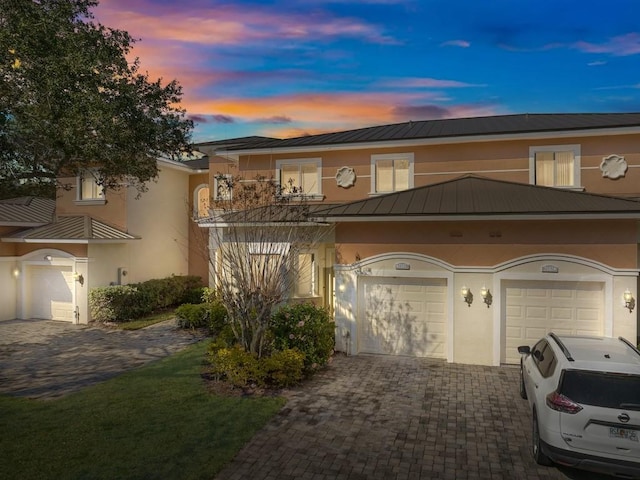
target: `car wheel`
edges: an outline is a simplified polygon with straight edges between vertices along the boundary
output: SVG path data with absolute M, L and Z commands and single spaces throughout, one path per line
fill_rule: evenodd
M 540 446 L 541 441 L 540 439 L 538 422 L 536 410 L 533 411 L 532 430 L 532 453 L 534 460 L 537 464 L 545 466 L 549 466 L 553 463 L 548 456 L 543 453 Z
M 527 394 L 524 381 L 523 368 L 523 363 L 521 359 L 520 364 L 520 385 L 519 392 L 522 399 L 527 399 Z

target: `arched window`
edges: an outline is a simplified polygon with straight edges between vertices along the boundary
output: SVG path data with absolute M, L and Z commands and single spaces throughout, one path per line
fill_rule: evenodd
M 194 217 L 199 218 L 208 217 L 210 210 L 210 190 L 208 184 L 202 184 L 195 188 L 194 195 Z

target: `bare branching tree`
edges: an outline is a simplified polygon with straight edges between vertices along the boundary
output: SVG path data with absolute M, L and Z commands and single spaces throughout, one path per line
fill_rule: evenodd
M 251 180 L 219 175 L 216 181 L 218 188 L 212 201 L 212 217 L 201 224 L 210 228 L 210 261 L 217 280 L 216 288 L 221 300 L 227 309 L 231 326 L 238 341 L 247 351 L 259 356 L 263 354 L 268 341 L 266 337 L 273 308 L 286 301 L 293 295 L 310 293 L 316 279 L 313 251 L 331 235 L 331 226 L 311 221 L 310 216 L 315 208 L 291 184 L 284 188 L 272 179 L 261 177 Z

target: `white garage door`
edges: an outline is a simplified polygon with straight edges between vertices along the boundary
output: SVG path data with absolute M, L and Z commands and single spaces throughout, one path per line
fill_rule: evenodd
M 29 294 L 28 299 L 30 318 L 67 321 L 73 321 L 73 295 L 74 281 L 72 268 L 63 266 L 29 266 L 28 288 Z
M 553 331 L 558 334 L 581 335 L 602 335 L 604 319 L 604 292 L 602 283 L 594 282 L 581 282 L 509 281 L 502 286 L 506 303 L 502 347 L 501 363 L 519 363 L 520 357 L 516 349 L 520 345 L 532 345 L 549 331 Z
M 361 279 L 362 285 L 360 292 L 360 309 L 358 317 L 358 352 L 369 353 L 444 358 L 446 338 L 445 332 L 445 315 L 446 281 L 442 279 L 373 278 Z

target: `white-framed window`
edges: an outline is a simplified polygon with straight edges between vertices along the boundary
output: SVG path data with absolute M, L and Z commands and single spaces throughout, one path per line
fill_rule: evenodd
M 414 153 L 398 153 L 396 154 L 376 154 L 371 156 L 371 192 L 375 194 L 387 193 L 406 190 L 414 187 Z
M 580 152 L 580 145 L 555 145 L 551 146 L 540 146 L 530 147 L 529 152 L 530 174 L 530 184 L 553 187 L 576 188 L 581 187 L 580 170 L 581 157 Z
M 317 254 L 315 251 L 298 252 L 296 273 L 297 273 L 295 284 L 295 295 L 298 297 L 314 297 L 318 295 L 317 274 L 316 262 Z
M 77 194 L 76 201 L 83 202 L 93 202 L 102 204 L 105 200 L 104 190 L 103 186 L 98 184 L 98 171 L 91 169 L 83 170 L 77 178 Z
M 213 198 L 215 201 L 232 200 L 232 184 L 233 176 L 230 174 L 219 174 L 214 177 L 214 193 Z
M 194 193 L 193 205 L 194 213 L 194 218 L 204 218 L 209 216 L 210 208 L 210 187 L 206 184 L 201 184 L 195 188 Z
M 289 195 L 322 196 L 321 158 L 313 158 L 311 159 L 302 159 L 280 160 L 276 160 L 276 177 L 282 189 L 282 194 Z

